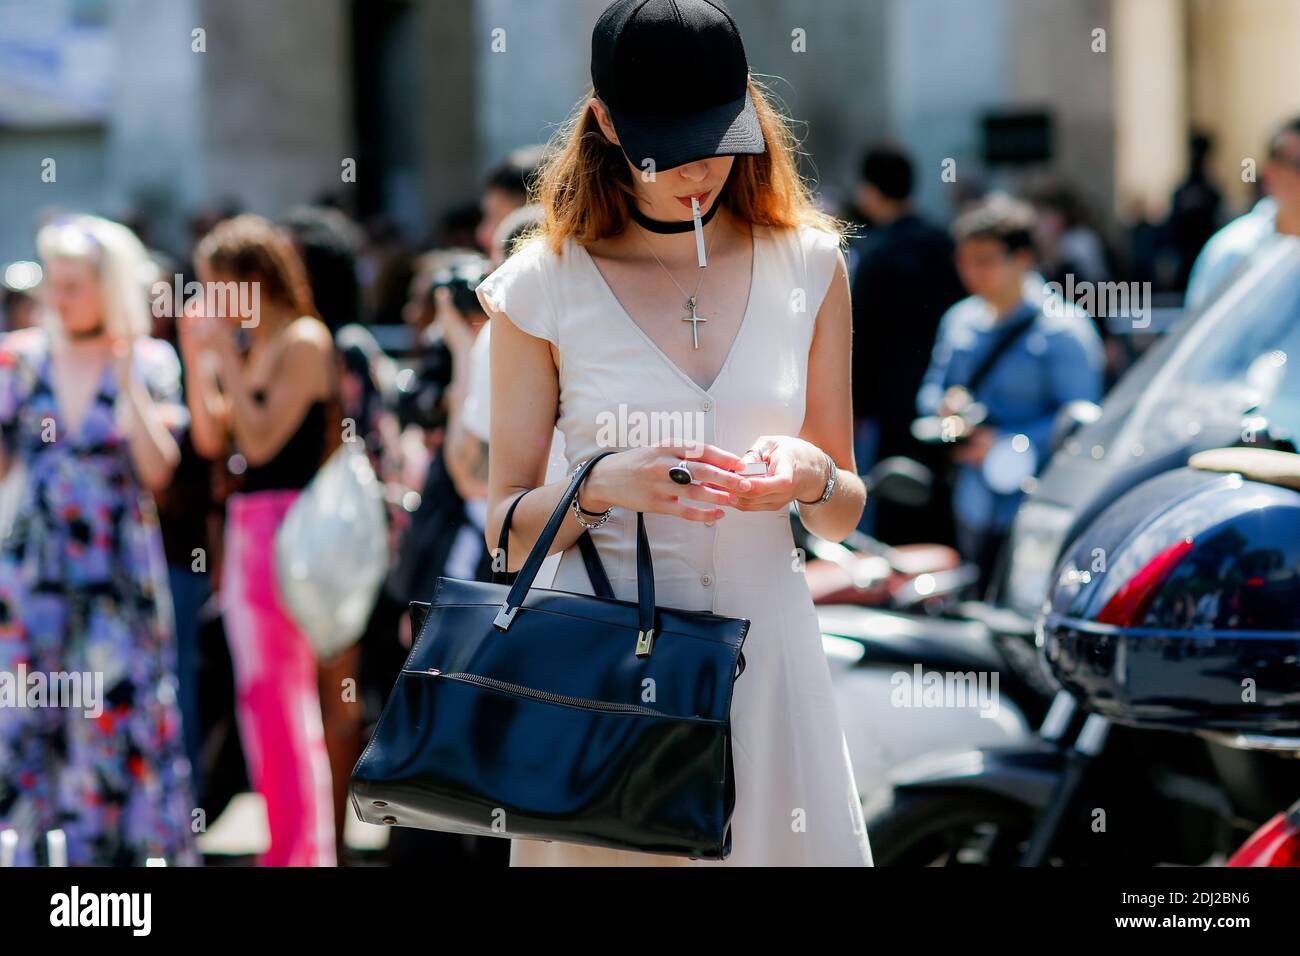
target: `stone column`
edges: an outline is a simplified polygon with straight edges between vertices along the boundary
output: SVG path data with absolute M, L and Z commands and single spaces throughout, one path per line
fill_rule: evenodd
M 214 201 L 230 195 L 259 212 L 275 217 L 293 204 L 310 202 L 323 192 L 341 189 L 341 161 L 351 153 L 351 84 L 348 6 L 345 0 L 280 0 L 269 6 L 261 0 L 197 0 L 199 26 L 206 30 L 206 53 L 201 55 L 202 87 L 199 105 L 205 195 Z
M 157 244 L 179 250 L 184 246 L 183 224 L 186 214 L 207 197 L 207 150 L 204 54 L 193 52 L 192 31 L 203 26 L 202 0 L 122 0 L 111 5 L 115 82 L 108 121 L 105 126 L 107 162 L 102 182 L 102 210 L 110 215 L 121 215 L 139 208 L 158 224 Z
M 1109 36 L 1109 47 L 1114 58 L 1115 159 L 1116 205 L 1121 210 L 1134 200 L 1141 200 L 1154 218 L 1164 217 L 1173 190 L 1186 171 L 1188 125 L 1187 121 L 1184 5 L 1182 0 L 1143 0 L 1139 3 L 1119 2 L 1112 4 L 1113 27 Z

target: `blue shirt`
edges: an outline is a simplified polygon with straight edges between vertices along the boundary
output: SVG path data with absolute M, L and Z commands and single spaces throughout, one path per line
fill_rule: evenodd
M 1276 232 L 1277 201 L 1267 196 L 1260 199 L 1249 212 L 1231 221 L 1212 236 L 1198 256 L 1189 277 L 1184 306 L 1189 311 L 1199 307 L 1220 290 L 1223 283 L 1240 263 L 1252 255 L 1267 238 Z
M 1026 298 L 1003 322 L 1015 322 L 1025 315 L 1034 315 L 1033 324 L 1002 355 L 986 375 L 973 397 L 988 409 L 988 423 L 997 440 L 1025 455 L 1026 474 L 1034 474 L 1047 457 L 1054 418 L 1064 405 L 1075 400 L 1100 401 L 1103 387 L 1103 350 L 1094 323 L 1085 312 L 1044 290 L 1042 277 L 1033 274 L 1026 280 Z M 984 300 L 971 296 L 951 307 L 941 321 L 931 360 L 916 400 L 921 415 L 935 415 L 945 391 L 953 385 L 966 385 L 1004 327 Z M 958 520 L 974 530 L 1009 528 L 1023 493 L 1018 490 L 993 490 L 982 466 L 958 465 L 954 489 L 954 511 Z M 985 461 L 998 457 L 1008 451 L 1007 447 L 991 450 Z

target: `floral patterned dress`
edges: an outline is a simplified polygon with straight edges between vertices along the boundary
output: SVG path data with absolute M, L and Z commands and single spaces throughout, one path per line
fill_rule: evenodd
M 9 461 L 26 469 L 15 518 L 0 550 L 0 827 L 19 833 L 18 865 L 47 864 L 47 831 L 63 830 L 70 865 L 143 865 L 148 858 L 164 858 L 170 866 L 198 863 L 192 835 L 192 800 L 177 703 L 171 608 L 160 529 L 152 499 L 140 486 L 115 416 L 116 381 L 111 365 L 105 368 L 97 394 L 76 430 L 60 415 L 51 384 L 49 338 L 35 329 L 10 334 L 0 341 L 0 421 Z M 137 340 L 133 368 L 157 403 L 171 403 L 170 418 L 182 422 L 178 360 L 172 347 L 157 339 Z M 42 698 L 35 674 L 61 674 L 62 698 L 48 679 Z

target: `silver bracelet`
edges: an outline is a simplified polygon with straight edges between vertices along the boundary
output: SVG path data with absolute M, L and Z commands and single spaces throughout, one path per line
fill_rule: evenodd
M 576 490 L 571 503 L 571 509 L 578 523 L 587 530 L 593 530 L 600 527 L 607 522 L 614 509 L 612 505 L 603 512 L 592 512 L 588 511 L 580 505 L 578 492 Z M 571 474 L 575 474 L 586 465 L 587 460 L 583 460 L 576 465 Z M 587 521 L 587 516 L 598 516 L 598 520 L 591 522 Z
M 572 502 L 572 510 L 579 524 L 588 530 L 593 530 L 602 526 L 609 518 L 613 510 L 612 506 L 603 513 L 598 513 L 601 515 L 595 522 L 589 523 L 585 515 L 588 514 L 593 514 L 582 509 L 575 494 L 575 497 Z

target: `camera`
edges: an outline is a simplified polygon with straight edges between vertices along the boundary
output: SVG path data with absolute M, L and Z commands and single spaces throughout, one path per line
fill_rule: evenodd
M 416 426 L 428 432 L 445 426 L 446 421 L 444 397 L 452 376 L 452 356 L 445 343 L 439 340 L 426 346 L 421 352 L 413 368 L 404 369 L 398 374 L 396 382 L 396 409 L 400 427 Z
M 427 293 L 429 304 L 434 305 L 436 291 L 440 288 L 450 289 L 453 306 L 463 315 L 482 314 L 483 310 L 475 293 L 477 286 L 488 273 L 488 260 L 476 253 L 452 261 L 433 271 Z
M 977 402 L 968 390 L 961 386 L 951 386 L 945 394 L 941 406 L 945 414 L 918 418 L 912 422 L 911 431 L 914 438 L 923 443 L 930 444 L 956 443 L 964 441 L 981 425 L 986 421 L 988 415 L 987 408 L 981 403 Z

